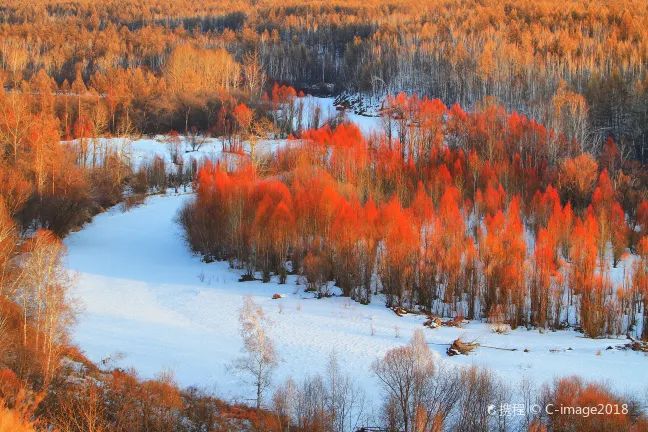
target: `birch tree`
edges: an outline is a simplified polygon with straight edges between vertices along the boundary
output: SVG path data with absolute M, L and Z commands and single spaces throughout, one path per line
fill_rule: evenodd
M 330 353 L 327 370 L 327 408 L 330 418 L 330 430 L 334 432 L 355 431 L 364 414 L 364 406 L 365 396 L 362 388 L 357 385 L 349 375 L 343 373 L 339 363 L 337 353 L 334 351 Z
M 254 302 L 251 296 L 246 296 L 242 307 L 239 312 L 240 333 L 243 339 L 242 355 L 234 361 L 234 368 L 250 377 L 250 383 L 254 385 L 256 392 L 256 407 L 261 408 L 263 395 L 271 384 L 272 375 L 280 360 L 273 341 L 269 336 L 269 330 L 272 325 L 271 320 L 264 314 L 263 309 Z
M 35 350 L 43 355 L 43 374 L 46 383 L 51 379 L 57 367 L 62 348 L 67 344 L 70 329 L 75 322 L 77 309 L 75 302 L 71 295 L 71 291 L 74 282 L 64 265 L 66 250 L 62 242 L 52 233 L 48 231 L 39 231 L 34 237 L 27 242 L 25 254 L 21 263 L 23 276 L 15 299 L 22 309 L 23 319 L 23 344 L 33 344 Z M 34 326 L 34 340 L 28 340 L 28 325 Z

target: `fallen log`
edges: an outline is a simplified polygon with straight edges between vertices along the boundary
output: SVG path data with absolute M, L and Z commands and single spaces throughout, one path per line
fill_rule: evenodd
M 464 327 L 462 326 L 468 322 L 468 321 L 463 318 L 463 316 L 459 315 L 451 319 L 443 322 L 442 321 L 441 325 L 447 327 L 455 327 L 459 328 Z
M 472 344 L 473 348 L 471 348 L 471 350 L 477 347 L 483 348 L 487 348 L 506 351 L 515 352 L 519 350 L 516 348 L 508 348 L 491 346 L 479 344 L 473 342 Z M 452 347 L 448 349 L 450 349 L 454 346 L 454 342 L 452 343 L 440 343 L 428 342 L 428 345 L 447 346 Z M 530 352 L 529 350 L 525 350 L 525 352 Z M 457 354 L 452 354 L 455 355 Z
M 496 349 L 498 350 L 511 351 L 513 352 L 519 350 L 516 348 L 508 348 L 489 346 L 483 345 L 479 345 L 480 347 L 487 348 Z

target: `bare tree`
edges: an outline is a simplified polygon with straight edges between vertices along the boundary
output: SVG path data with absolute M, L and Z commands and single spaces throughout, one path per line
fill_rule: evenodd
M 389 423 L 390 428 L 403 429 L 407 432 L 421 432 L 431 430 L 439 430 L 458 402 L 460 394 L 459 387 L 460 377 L 455 369 L 441 363 L 436 365 L 431 352 L 425 340 L 422 330 L 417 330 L 414 334 L 410 345 L 395 348 L 387 352 L 383 359 L 376 360 L 372 366 L 373 371 L 381 382 L 386 392 L 384 411 L 385 420 Z
M 375 374 L 380 381 L 387 393 L 386 407 L 396 405 L 398 409 L 397 419 L 406 432 L 415 431 L 418 406 L 422 398 L 421 387 L 434 376 L 434 363 L 430 354 L 427 358 L 423 358 L 424 348 L 419 345 L 420 334 L 415 333 L 414 337 L 409 345 L 395 348 L 387 352 L 383 359 L 378 359 L 373 363 L 372 368 Z
M 538 391 L 532 379 L 528 377 L 523 377 L 519 384 L 517 393 L 521 396 L 521 400 L 524 404 L 525 407 L 531 407 L 539 403 Z M 534 419 L 533 414 L 529 408 L 525 413 L 524 419 L 522 421 L 522 425 L 525 430 L 529 430 Z
M 245 54 L 243 65 L 243 76 L 244 74 L 246 88 L 251 98 L 258 99 L 265 85 L 266 80 L 266 76 L 263 70 L 263 66 L 260 61 L 259 52 L 255 50 L 254 52 Z
M 321 376 L 308 377 L 303 383 L 297 394 L 296 411 L 296 419 L 295 423 L 299 430 L 306 430 L 314 432 L 328 432 L 330 424 L 330 414 L 328 411 L 326 401 L 322 396 L 326 394 L 326 387 Z
M 179 135 L 176 131 L 171 131 L 170 133 L 164 136 L 163 141 L 169 153 L 172 162 L 176 163 L 181 152 L 182 144 L 182 140 Z
M 283 385 L 278 388 L 273 395 L 272 400 L 272 411 L 276 414 L 279 424 L 280 430 L 285 431 L 289 431 L 292 424 L 292 420 L 296 413 L 297 385 L 292 378 L 288 378 Z
M 15 287 L 16 277 L 8 277 L 12 272 L 12 266 L 14 251 L 16 249 L 17 235 L 16 228 L 7 211 L 3 201 L 0 199 L 0 294 L 8 298 L 12 298 Z
M 270 385 L 272 375 L 279 362 L 279 357 L 273 342 L 269 336 L 268 331 L 272 324 L 268 317 L 264 314 L 263 309 L 254 302 L 250 295 L 244 298 L 244 304 L 239 313 L 240 332 L 244 342 L 243 355 L 235 361 L 234 368 L 239 371 L 250 375 L 256 390 L 256 407 L 260 409 L 263 395 Z
M 510 400 L 507 387 L 489 369 L 476 366 L 472 366 L 461 371 L 461 380 L 459 386 L 461 390 L 461 397 L 456 414 L 454 429 L 467 432 L 490 430 L 506 430 L 507 416 L 492 415 L 492 407 L 500 407 Z
M 361 422 L 365 420 L 365 395 L 363 390 L 350 376 L 343 373 L 340 367 L 336 352 L 331 352 L 329 359 L 326 376 L 316 375 L 305 379 L 299 386 L 290 378 L 280 387 L 276 391 L 273 396 L 273 408 L 277 415 L 283 430 L 289 430 L 291 426 L 296 426 L 301 430 L 329 432 L 351 432 L 356 430 Z
M 380 125 L 382 130 L 387 138 L 389 146 L 392 144 L 392 140 L 394 128 L 394 122 L 395 124 L 393 109 L 389 106 L 382 108 L 380 112 Z M 385 102 L 388 104 L 390 102 Z
M 199 151 L 207 141 L 207 135 L 201 134 L 199 130 L 196 126 L 193 126 L 189 129 L 188 134 L 190 147 L 192 152 Z
M 308 98 L 307 107 L 306 109 L 308 113 L 308 115 L 306 127 L 310 129 L 319 129 L 322 112 L 321 108 L 317 100 L 311 97 L 312 98 Z
M 355 431 L 364 414 L 364 408 L 365 396 L 363 390 L 354 382 L 350 376 L 345 374 L 341 371 L 336 352 L 330 352 L 327 374 L 327 392 L 326 396 L 327 406 L 327 410 L 330 415 L 330 430 L 336 432 Z
M 71 432 L 102 432 L 109 429 L 107 418 L 107 404 L 100 383 L 92 379 L 88 379 L 81 388 L 77 390 L 76 394 L 61 399 L 61 402 L 53 414 L 54 422 L 59 430 L 63 430 Z
M 113 186 L 116 187 L 121 184 L 124 178 L 131 172 L 133 155 L 132 148 L 132 139 L 127 135 L 122 135 L 116 142 L 116 147 L 112 150 L 110 155 L 106 155 L 103 165 L 111 172 L 110 176 L 113 182 Z

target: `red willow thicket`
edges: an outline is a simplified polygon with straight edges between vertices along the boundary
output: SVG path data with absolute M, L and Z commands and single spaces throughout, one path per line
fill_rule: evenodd
M 233 166 L 207 162 L 199 170 L 196 182 L 197 195 L 179 214 L 190 246 L 209 260 L 227 260 L 246 271 L 244 278 L 252 279 L 258 270 L 266 283 L 274 273 L 283 284 L 289 271 L 303 275 L 308 288 L 325 295 L 328 282 L 333 280 L 346 296 L 367 304 L 375 293 L 384 295 L 386 304 L 442 315 L 505 321 L 512 327 L 526 326 L 556 329 L 569 325 L 581 326 L 588 336 L 634 332 L 648 339 L 645 318 L 643 331 L 636 328 L 648 305 L 646 273 L 648 210 L 645 181 L 617 163 L 614 142 L 609 140 L 598 162 L 588 153 L 579 153 L 578 143 L 556 135 L 518 113 L 506 114 L 500 106 L 489 105 L 469 114 L 456 105 L 449 109 L 438 101 L 400 96 L 386 99 L 382 120 L 385 132 L 365 138 L 353 123 L 310 130 L 269 157 L 263 177 L 249 164 Z M 627 277 L 612 282 L 611 271 L 619 265 Z M 633 265 L 624 259 L 631 250 L 639 251 Z

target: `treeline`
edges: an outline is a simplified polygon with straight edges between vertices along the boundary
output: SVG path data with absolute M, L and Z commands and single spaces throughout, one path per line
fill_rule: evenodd
M 579 150 L 578 145 L 517 114 L 506 115 L 501 106 L 487 105 L 469 114 L 456 105 L 450 110 L 438 101 L 398 96 L 411 107 L 407 112 L 394 109 L 382 119 L 391 133 L 374 134 L 366 140 L 352 123 L 306 131 L 300 141 L 293 141 L 264 160 L 261 172 L 252 164 L 236 166 L 207 163 L 197 171 L 196 196 L 178 216 L 191 246 L 208 260 L 227 260 L 246 271 L 246 279 L 255 277 L 258 271 L 265 282 L 275 275 L 282 284 L 290 271 L 302 275 L 308 288 L 324 295 L 331 280 L 348 296 L 367 304 L 375 293 L 383 293 L 388 307 L 397 306 L 438 315 L 486 319 L 511 325 L 557 329 L 578 325 L 590 338 L 610 334 L 633 334 L 648 338 L 647 246 L 648 223 L 647 180 L 644 167 L 622 162 L 615 144 L 610 138 L 598 161 Z M 624 276 L 611 277 L 619 265 L 624 266 Z
M 35 0 L 18 4 L 6 2 L 0 14 L 1 55 L 4 85 L 15 90 L 41 73 L 53 79 L 61 94 L 109 97 L 110 131 L 114 132 L 116 122 L 132 119 L 141 132 L 183 130 L 182 124 L 211 127 L 210 117 L 228 97 L 217 93 L 247 91 L 260 98 L 266 80 L 288 83 L 305 91 L 360 92 L 375 99 L 402 91 L 441 98 L 449 106 L 456 102 L 469 109 L 487 97 L 494 97 L 509 110 L 521 112 L 551 129 L 568 134 L 578 129 L 580 143 L 596 154 L 608 135 L 614 138 L 624 158 L 646 159 L 648 98 L 646 76 L 645 22 L 648 9 L 643 2 L 628 0 L 614 2 L 573 0 L 558 3 L 554 0 L 509 2 L 487 1 L 414 2 L 410 1 L 336 2 L 293 1 L 288 3 L 232 1 L 191 4 L 167 1 L 150 4 L 137 1 L 117 2 L 110 1 L 65 3 Z M 578 117 L 576 124 L 564 121 L 565 114 Z
M 18 88 L 0 90 L 0 179 L 4 188 L 0 194 L 11 217 L 17 222 L 22 233 L 39 228 L 49 229 L 61 237 L 86 222 L 95 214 L 122 201 L 125 192 L 141 194 L 151 191 L 161 191 L 191 182 L 196 171 L 184 149 L 174 152 L 171 165 L 159 157 L 134 167 L 130 142 L 142 131 L 165 131 L 167 145 L 173 136 L 178 150 L 183 146 L 176 130 L 183 132 L 188 143 L 186 152 L 198 150 L 209 137 L 221 137 L 224 151 L 241 153 L 243 141 L 255 142 L 266 137 L 285 137 L 306 127 L 321 126 L 320 113 L 314 108 L 312 117 L 306 118 L 304 101 L 292 87 L 265 84 L 265 77 L 258 68 L 251 71 L 241 67 L 223 50 L 213 53 L 188 47 L 178 48 L 167 64 L 169 81 L 175 90 L 168 94 L 164 78 L 142 70 L 113 69 L 106 75 L 99 73 L 93 75 L 87 88 L 80 73 L 70 86 L 66 81 L 59 87 L 42 69 L 28 81 L 17 81 Z M 202 68 L 187 68 L 187 64 L 196 64 L 199 57 Z M 246 88 L 241 87 L 241 77 L 247 77 Z M 195 86 L 193 93 L 184 86 Z
M 238 85 L 244 73 L 228 54 L 221 50 L 211 57 L 190 47 L 176 52 L 178 59 L 168 61 L 170 83 L 178 88 L 172 97 L 189 103 L 174 105 L 165 96 L 165 80 L 142 70 L 111 70 L 108 75 L 95 74 L 87 88 L 80 73 L 70 86 L 65 81 L 60 88 L 42 69 L 28 81 L 18 81 L 18 88 L 0 90 L 0 180 L 3 187 L 0 195 L 11 218 L 18 223 L 20 232 L 24 234 L 39 228 L 49 229 L 61 237 L 86 222 L 95 214 L 122 201 L 125 192 L 143 194 L 149 191 L 161 191 L 191 182 L 197 168 L 176 151 L 170 167 L 163 158 L 156 158 L 138 166 L 133 165 L 130 141 L 151 124 L 160 125 L 169 120 L 161 129 L 167 132 L 166 144 L 174 136 L 179 150 L 183 143 L 172 127 L 185 132 L 189 144 L 186 151 L 196 151 L 210 136 L 222 137 L 224 151 L 242 152 L 242 141 L 256 140 L 271 135 L 286 136 L 305 127 L 304 103 L 292 87 L 280 86 L 268 87 L 268 97 L 257 96 L 250 108 L 241 101 L 251 102 L 250 95 L 266 85 L 261 82 L 238 92 L 228 87 L 232 80 Z M 194 96 L 183 86 L 204 83 L 196 88 L 210 103 L 196 107 Z M 204 65 L 211 59 L 207 69 L 185 68 L 187 56 L 199 55 Z M 200 121 L 192 117 L 197 109 L 201 114 Z M 255 79 L 264 78 L 258 68 L 255 75 Z M 318 118 L 308 125 L 320 126 Z M 219 88 L 217 93 L 208 93 L 208 89 Z M 101 138 L 107 136 L 118 138 L 111 141 Z M 139 89 L 134 95 L 129 92 L 135 88 Z
M 70 86 L 66 80 L 60 88 L 42 69 L 28 81 L 18 81 L 19 88 L 0 90 L 0 178 L 5 189 L 0 193 L 12 218 L 18 222 L 23 233 L 35 228 L 49 229 L 62 236 L 84 223 L 94 214 L 121 201 L 125 191 L 140 193 L 163 190 L 193 181 L 195 170 L 185 152 L 197 151 L 210 137 L 220 137 L 225 152 L 242 153 L 244 142 L 255 143 L 261 139 L 299 134 L 306 127 L 319 127 L 322 121 L 319 110 L 313 108 L 307 118 L 304 99 L 291 86 L 265 84 L 265 75 L 255 66 L 254 71 L 243 69 L 225 51 L 211 52 L 182 46 L 167 63 L 167 78 L 175 92 L 168 93 L 164 78 L 141 70 L 113 69 L 106 75 L 99 73 L 93 75 L 87 88 L 80 73 Z M 130 141 L 146 131 L 165 131 L 167 147 L 174 141 L 171 166 L 160 157 L 137 166 L 133 164 Z M 182 131 L 186 138 L 181 138 L 176 131 Z M 253 58 L 250 64 L 258 65 Z
M 54 98 L 50 92 L 32 93 L 0 92 L 0 180 L 2 187 L 0 198 L 3 207 L 12 219 L 18 223 L 20 232 L 24 234 L 39 228 L 49 229 L 61 237 L 90 219 L 96 213 L 121 201 L 127 179 L 131 169 L 127 153 L 120 147 L 103 146 L 98 143 L 91 143 L 88 135 L 79 133 L 79 140 L 70 144 L 62 144 L 58 120 L 54 113 Z

